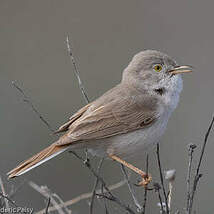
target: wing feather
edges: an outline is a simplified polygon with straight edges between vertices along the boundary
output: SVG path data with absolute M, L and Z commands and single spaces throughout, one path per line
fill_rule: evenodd
M 140 129 L 146 128 L 156 121 L 160 114 L 156 97 L 139 95 L 137 96 L 128 96 L 121 98 L 116 98 L 107 103 L 99 103 L 100 105 L 93 104 L 76 120 L 69 124 L 68 131 L 66 134 L 59 139 L 58 144 L 61 145 L 67 144 L 71 142 L 98 139 L 109 137 L 116 135 L 125 133 Z

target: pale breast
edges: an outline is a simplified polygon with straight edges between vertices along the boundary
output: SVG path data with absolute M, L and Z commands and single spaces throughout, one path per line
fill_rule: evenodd
M 96 140 L 92 142 L 87 142 L 87 146 L 90 152 L 94 155 L 104 157 L 108 156 L 108 154 L 112 154 L 117 155 L 120 157 L 125 158 L 135 155 L 139 154 L 144 150 L 145 150 L 156 143 L 158 143 L 166 128 L 168 117 L 162 117 L 150 127 L 138 130 L 124 134 L 115 136 L 100 140 Z
M 103 139 L 99 140 L 87 141 L 86 145 L 91 153 L 94 155 L 103 157 L 107 156 L 111 154 L 117 155 L 122 158 L 126 158 L 135 155 L 141 154 L 143 150 L 145 150 L 151 147 L 155 144 L 159 142 L 161 137 L 165 132 L 169 117 L 178 104 L 179 98 L 180 93 L 182 89 L 182 80 L 180 76 L 177 76 L 172 79 L 172 82 L 167 86 L 166 84 L 165 86 L 167 89 L 167 93 L 162 97 L 162 101 L 160 104 L 160 109 L 161 114 L 157 121 L 152 124 L 151 126 L 124 134 L 118 135 Z

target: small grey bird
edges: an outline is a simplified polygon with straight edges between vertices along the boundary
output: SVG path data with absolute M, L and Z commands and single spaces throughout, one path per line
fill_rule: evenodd
M 94 101 L 90 103 L 82 108 L 70 118 L 68 122 L 63 125 L 58 129 L 57 133 L 67 132 L 55 142 L 48 147 L 24 162 L 8 173 L 10 179 L 23 174 L 56 156 L 69 149 L 87 148 L 92 154 L 103 157 L 108 157 L 121 163 L 141 175 L 145 176 L 144 172 L 123 160 L 123 158 L 140 153 L 146 148 L 159 142 L 160 138 L 165 131 L 169 117 L 178 104 L 180 92 L 182 91 L 182 80 L 181 73 L 192 72 L 192 67 L 188 66 L 178 66 L 176 62 L 170 57 L 163 53 L 153 50 L 146 50 L 135 55 L 123 73 L 122 80 L 119 84 Z

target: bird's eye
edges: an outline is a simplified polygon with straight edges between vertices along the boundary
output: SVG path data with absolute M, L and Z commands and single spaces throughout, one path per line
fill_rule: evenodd
M 160 72 L 162 69 L 162 65 L 160 64 L 156 64 L 153 68 L 155 71 Z

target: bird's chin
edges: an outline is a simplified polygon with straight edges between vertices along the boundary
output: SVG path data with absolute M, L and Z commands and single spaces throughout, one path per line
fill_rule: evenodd
M 170 78 L 171 80 L 169 84 L 169 88 L 173 91 L 177 91 L 175 92 L 180 93 L 182 91 L 183 85 L 182 75 L 180 74 L 176 74 L 178 75 L 172 75 L 174 76 Z

